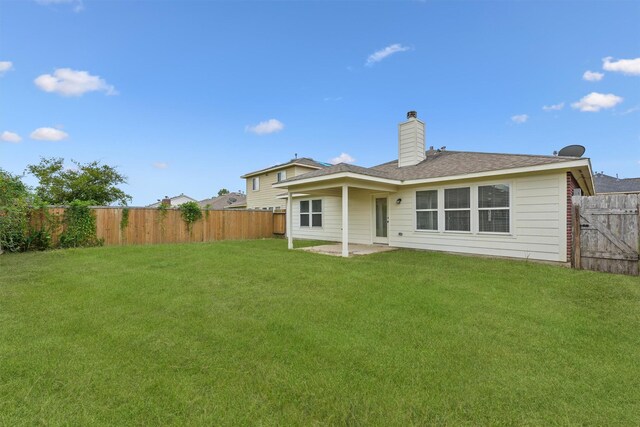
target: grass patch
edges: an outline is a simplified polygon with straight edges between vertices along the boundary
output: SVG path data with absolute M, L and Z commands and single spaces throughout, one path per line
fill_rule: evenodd
M 102 424 L 295 424 L 583 424 L 638 425 L 640 419 L 640 279 L 523 262 L 403 250 L 347 259 L 286 250 L 286 240 L 78 249 L 0 256 L 0 425 L 65 424 L 81 425 Z

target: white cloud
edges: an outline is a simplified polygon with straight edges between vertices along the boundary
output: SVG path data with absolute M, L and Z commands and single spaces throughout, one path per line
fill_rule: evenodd
M 2 75 L 6 72 L 13 69 L 13 63 L 10 61 L 0 61 L 0 76 Z
M 93 76 L 85 71 L 78 71 L 67 68 L 61 68 L 55 70 L 53 74 L 44 74 L 36 78 L 34 82 L 40 89 L 46 92 L 53 92 L 65 96 L 80 96 L 87 92 L 98 91 L 102 91 L 109 95 L 116 95 L 117 92 L 113 86 L 106 83 L 106 81 L 98 76 Z
M 11 143 L 18 143 L 23 139 L 16 133 L 8 131 L 4 131 L 0 136 L 0 140 Z
M 83 0 L 34 0 L 39 4 L 43 5 L 60 4 L 68 4 L 73 6 L 74 13 L 75 12 L 79 12 L 83 10 L 84 8 Z
M 348 154 L 343 152 L 338 156 L 331 159 L 330 162 L 331 164 L 346 163 L 354 163 L 355 159 L 351 156 Z
M 69 135 L 65 132 L 61 130 L 53 128 L 47 127 L 39 128 L 33 131 L 30 135 L 31 138 L 36 140 L 51 141 L 60 141 L 67 138 Z
M 604 77 L 604 73 L 594 72 L 587 70 L 583 75 L 583 80 L 594 82 L 595 81 L 600 81 Z
M 323 100 L 326 102 L 341 101 L 343 98 L 340 96 L 336 97 L 325 97 Z
M 640 58 L 630 59 L 621 59 L 616 61 L 612 61 L 613 57 L 607 57 L 603 59 L 603 69 L 607 71 L 618 72 L 629 75 L 640 75 Z
M 511 117 L 511 119 L 514 123 L 521 124 L 526 123 L 529 117 L 527 114 L 522 114 L 520 115 L 515 115 Z
M 165 162 L 154 162 L 152 166 L 157 169 L 167 169 L 169 165 Z
M 560 103 L 547 106 L 546 105 L 541 108 L 545 111 L 558 111 L 563 109 L 565 105 L 565 103 L 564 102 L 560 102 Z
M 245 131 L 254 133 L 260 135 L 274 133 L 282 131 L 284 128 L 284 124 L 276 119 L 269 119 L 271 120 L 264 121 L 254 126 L 246 126 Z
M 365 65 L 370 66 L 376 63 L 381 61 L 391 55 L 396 53 L 410 50 L 410 48 L 399 44 L 393 44 L 382 49 L 375 52 L 368 57 Z
M 583 112 L 597 112 L 603 109 L 611 108 L 624 101 L 623 98 L 612 94 L 604 94 L 593 92 L 583 97 L 580 101 L 579 101 L 572 104 L 572 108 L 577 109 Z

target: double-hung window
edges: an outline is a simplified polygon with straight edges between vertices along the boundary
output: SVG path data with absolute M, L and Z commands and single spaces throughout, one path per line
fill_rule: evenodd
M 470 187 L 466 187 L 462 188 L 452 188 L 444 190 L 444 201 L 445 229 L 447 231 L 470 231 L 471 208 L 470 197 Z
M 429 190 L 427 191 L 416 191 L 416 228 L 419 230 L 431 230 L 438 231 L 438 190 Z
M 478 228 L 479 232 L 485 232 L 510 233 L 510 207 L 509 186 L 504 184 L 480 186 L 478 186 Z
M 286 180 L 286 171 L 282 170 L 284 171 L 281 171 L 277 172 L 277 182 L 280 182 Z
M 252 190 L 255 191 L 259 191 L 260 184 L 259 179 L 259 177 L 254 177 L 252 180 Z
M 322 227 L 322 199 L 316 200 L 306 200 L 300 201 L 300 227 Z

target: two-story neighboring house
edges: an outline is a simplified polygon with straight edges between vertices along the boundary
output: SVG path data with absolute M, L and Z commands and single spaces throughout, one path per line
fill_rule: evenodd
M 310 158 L 295 158 L 287 162 L 242 175 L 241 178 L 246 179 L 246 207 L 249 209 L 268 209 L 272 210 L 283 209 L 286 207 L 286 196 L 282 198 L 283 190 L 274 188 L 271 185 L 302 174 L 330 166 L 330 164 L 316 161 Z

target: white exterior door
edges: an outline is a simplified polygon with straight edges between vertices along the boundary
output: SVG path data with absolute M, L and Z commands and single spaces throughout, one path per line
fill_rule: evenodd
M 374 219 L 373 236 L 373 243 L 379 243 L 388 244 L 388 199 L 385 195 L 384 197 L 374 197 L 373 202 Z

